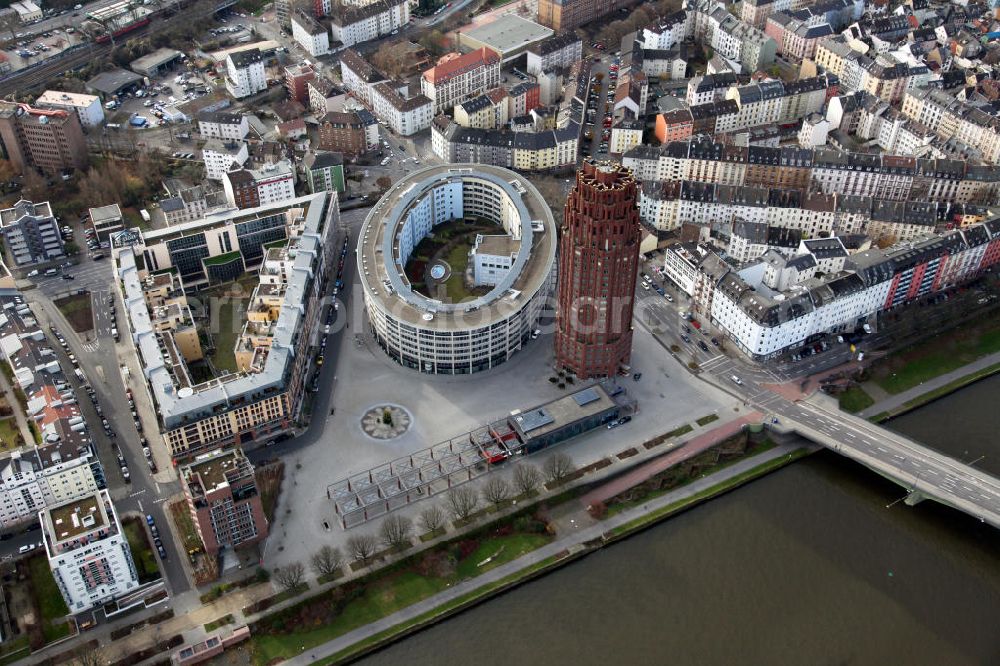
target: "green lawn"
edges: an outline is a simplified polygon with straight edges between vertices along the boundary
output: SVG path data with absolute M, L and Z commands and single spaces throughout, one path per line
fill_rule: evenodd
M 15 419 L 11 416 L 10 418 L 0 419 L 0 450 L 8 450 L 16 447 L 20 433 Z
M 332 621 L 313 629 L 285 634 L 268 634 L 261 632 L 254 635 L 253 639 L 255 664 L 268 664 L 277 659 L 284 659 L 300 653 L 302 647 L 308 648 L 328 641 L 359 627 L 377 620 L 429 597 L 464 579 L 477 576 L 491 568 L 510 561 L 549 542 L 552 537 L 536 534 L 513 534 L 483 540 L 476 551 L 458 563 L 454 575 L 443 578 L 424 576 L 410 569 L 389 568 L 368 583 L 363 594 L 346 605 L 341 613 Z M 478 563 L 497 553 L 501 552 L 487 565 L 476 567 Z
M 874 404 L 874 400 L 864 389 L 859 386 L 854 386 L 841 393 L 838 398 L 840 407 L 843 411 L 851 413 L 857 413 L 869 407 Z
M 472 296 L 471 292 L 465 288 L 465 273 L 469 259 L 469 245 L 460 242 L 449 251 L 446 260 L 451 268 L 451 273 L 446 282 L 448 297 L 454 302 L 459 302 Z
M 245 306 L 249 299 L 241 299 L 230 297 L 220 300 L 218 311 L 218 330 L 213 333 L 215 349 L 211 357 L 211 362 L 217 371 L 227 370 L 236 373 L 238 369 L 235 358 L 234 347 L 245 318 Z
M 958 329 L 896 353 L 873 368 L 873 376 L 878 385 L 891 394 L 897 394 L 935 377 L 957 369 L 982 357 L 1000 350 L 1000 321 L 993 321 L 978 328 Z
M 50 643 L 70 634 L 71 629 L 68 623 L 63 620 L 69 611 L 57 586 L 53 577 L 46 558 L 41 556 L 34 556 L 28 562 L 32 591 L 37 602 L 41 615 L 43 636 L 46 643 Z
M 667 438 L 676 437 L 686 434 L 692 431 L 693 427 L 689 424 L 684 425 L 679 427 L 674 430 L 667 433 L 666 436 Z
M 719 419 L 718 415 L 713 413 L 699 418 L 696 421 L 699 426 L 704 426 L 715 421 Z
M 470 592 L 460 596 L 412 619 L 371 636 L 328 658 L 316 663 L 324 665 L 340 663 L 342 660 L 409 628 L 419 625 L 435 617 L 460 607 L 469 602 L 485 596 L 496 590 L 528 577 L 541 570 L 548 568 L 560 560 L 560 555 L 552 556 L 492 583 L 484 585 Z
M 136 566 L 140 581 L 143 583 L 158 579 L 160 575 L 158 567 L 150 545 L 141 523 L 138 519 L 124 519 L 123 524 L 129 546 Z

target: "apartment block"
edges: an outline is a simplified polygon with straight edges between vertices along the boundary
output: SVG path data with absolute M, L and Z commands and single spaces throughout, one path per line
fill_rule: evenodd
M 176 460 L 221 447 L 261 443 L 287 431 L 298 417 L 306 380 L 314 365 L 310 342 L 322 309 L 322 291 L 336 265 L 336 252 L 331 250 L 339 217 L 337 195 L 326 191 L 249 209 L 220 211 L 193 222 L 142 233 L 133 246 L 115 249 L 119 275 L 128 314 L 127 325 L 139 355 L 169 451 Z M 153 325 L 144 291 L 148 279 L 167 269 L 175 269 L 181 290 L 232 280 L 249 271 L 255 271 L 264 283 L 270 278 L 264 261 L 270 250 L 282 244 L 290 268 L 281 287 L 283 295 L 277 318 L 270 326 L 270 340 L 254 339 L 249 370 L 231 373 L 200 382 L 193 379 L 185 360 Z M 248 342 L 240 339 L 241 351 Z
M 489 48 L 483 47 L 464 55 L 450 54 L 442 58 L 436 66 L 424 72 L 421 79 L 421 92 L 432 102 L 434 114 L 438 114 L 471 97 L 496 87 L 500 84 L 501 56 Z
M 3 235 L 7 249 L 17 266 L 25 266 L 52 261 L 64 257 L 63 242 L 58 223 L 52 212 L 50 204 L 46 202 L 36 204 L 26 200 L 20 200 L 13 207 L 0 210 L 0 231 Z
M 42 510 L 39 515 L 47 558 L 57 586 L 72 614 L 78 614 L 99 606 L 135 590 L 139 587 L 138 573 L 125 535 L 107 489 L 93 494 Z
M 232 549 L 249 546 L 263 540 L 268 534 L 268 524 L 256 485 L 253 466 L 239 447 L 227 450 L 218 449 L 198 456 L 189 464 L 182 467 L 180 473 L 185 496 L 192 518 L 207 553 L 214 556 L 224 549 Z

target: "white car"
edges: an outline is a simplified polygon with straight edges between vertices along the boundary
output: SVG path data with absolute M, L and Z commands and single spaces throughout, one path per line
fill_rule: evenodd
M 742 386 L 743 384 L 742 380 L 739 377 L 735 375 L 731 375 L 730 379 L 736 384 Z

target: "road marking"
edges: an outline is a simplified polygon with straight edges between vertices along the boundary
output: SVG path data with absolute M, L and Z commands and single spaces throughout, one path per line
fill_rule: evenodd
M 137 504 L 139 508 L 140 512 L 144 512 L 143 506 L 141 502 L 141 500 L 137 500 Z
M 161 495 L 162 493 L 160 486 L 158 483 L 159 482 L 154 481 L 154 484 L 156 488 L 156 491 L 157 495 Z

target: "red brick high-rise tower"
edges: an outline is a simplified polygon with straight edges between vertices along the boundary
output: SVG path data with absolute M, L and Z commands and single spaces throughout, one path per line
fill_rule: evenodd
M 560 241 L 557 330 L 554 352 L 557 366 L 572 371 L 580 378 L 612 376 L 629 361 L 632 343 L 632 317 L 638 268 L 641 233 L 637 204 L 638 188 L 630 170 L 617 163 L 586 160 L 577 174 L 575 184 L 566 201 Z

